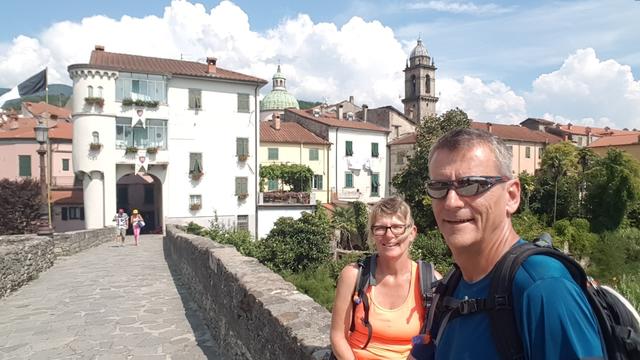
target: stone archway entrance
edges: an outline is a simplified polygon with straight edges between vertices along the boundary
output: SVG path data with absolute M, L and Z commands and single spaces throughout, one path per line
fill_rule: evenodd
M 141 233 L 162 233 L 163 226 L 162 221 L 163 217 L 162 210 L 162 183 L 156 176 L 146 173 L 136 175 L 132 174 L 128 174 L 121 177 L 117 182 L 116 188 L 117 200 L 117 208 L 123 208 L 131 216 L 133 209 L 138 209 L 145 221 L 146 225 L 141 231 Z M 133 232 L 130 226 L 128 233 Z

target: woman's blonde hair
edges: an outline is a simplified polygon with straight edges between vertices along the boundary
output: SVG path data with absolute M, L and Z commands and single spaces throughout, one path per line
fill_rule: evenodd
M 375 243 L 372 231 L 372 227 L 379 216 L 401 216 L 405 221 L 407 226 L 413 226 L 414 222 L 409 205 L 402 199 L 396 196 L 381 199 L 379 202 L 374 205 L 369 215 L 367 232 L 368 236 L 368 242 L 371 248 L 375 248 Z

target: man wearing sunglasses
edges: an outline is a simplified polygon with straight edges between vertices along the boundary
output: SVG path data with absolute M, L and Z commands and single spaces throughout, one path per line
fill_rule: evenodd
M 521 190 L 519 180 L 511 176 L 511 153 L 502 141 L 485 131 L 470 129 L 460 129 L 449 132 L 439 139 L 430 151 L 427 189 L 439 229 L 452 252 L 455 263 L 461 268 L 462 278 L 452 294 L 456 300 L 488 298 L 492 270 L 500 258 L 513 246 L 523 241 L 513 228 L 511 218 L 519 206 Z M 562 264 L 551 257 L 538 255 L 529 257 L 517 271 L 512 290 L 513 311 L 522 341 L 525 359 L 603 359 L 603 351 L 596 319 L 582 291 Z M 436 339 L 435 359 L 499 359 L 487 311 L 472 311 L 447 322 L 440 333 L 431 335 Z M 421 355 L 414 353 L 419 360 Z

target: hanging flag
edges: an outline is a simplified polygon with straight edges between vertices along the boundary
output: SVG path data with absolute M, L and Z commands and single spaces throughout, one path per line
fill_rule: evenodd
M 45 68 L 44 70 L 32 76 L 26 80 L 19 84 L 8 92 L 0 96 L 0 108 L 2 108 L 7 101 L 20 98 L 24 96 L 35 94 L 46 90 L 47 84 L 47 69 Z

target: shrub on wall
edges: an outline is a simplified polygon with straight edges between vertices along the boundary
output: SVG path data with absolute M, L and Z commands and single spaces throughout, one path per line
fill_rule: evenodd
M 40 212 L 41 201 L 40 187 L 39 182 L 33 179 L 23 179 L 16 181 L 5 179 L 0 180 L 0 235 L 22 234 L 33 233 L 37 232 L 37 222 Z
M 257 242 L 256 257 L 263 263 L 277 272 L 288 271 L 297 272 L 316 267 L 330 258 L 330 236 L 331 228 L 329 219 L 321 209 L 313 213 L 304 212 L 300 218 L 296 220 L 290 217 L 281 217 L 275 223 L 273 228 L 266 238 Z
M 433 263 L 438 271 L 444 275 L 450 269 L 453 264 L 451 253 L 442 236 L 436 229 L 423 234 L 421 233 L 417 235 L 410 249 L 411 258 L 415 260 L 422 260 Z

